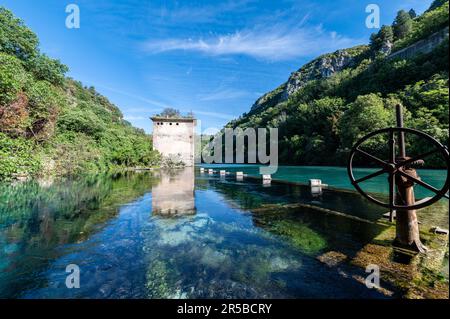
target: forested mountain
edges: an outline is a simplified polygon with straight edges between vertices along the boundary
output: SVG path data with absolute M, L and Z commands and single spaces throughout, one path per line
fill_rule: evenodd
M 159 159 L 159 155 L 152 150 L 151 139 L 144 131 L 133 127 L 124 119 L 120 110 L 92 87 L 86 88 L 81 83 L 66 77 L 67 67 L 58 61 L 47 56 L 39 51 L 38 37 L 7 9 L 0 7 L 0 179 L 8 179 L 12 177 L 50 174 L 62 176 L 104 171 L 112 168 L 154 165 Z
M 341 165 L 345 163 L 349 149 L 357 140 L 369 132 L 395 124 L 394 115 L 394 106 L 399 102 L 405 107 L 406 126 L 422 130 L 438 138 L 441 142 L 448 144 L 449 107 L 448 103 L 449 93 L 448 35 L 449 1 L 436 0 L 426 12 L 417 17 L 413 9 L 408 11 L 400 10 L 392 25 L 384 26 L 376 33 L 371 36 L 369 45 L 340 50 L 321 56 L 305 65 L 291 75 L 287 82 L 258 99 L 249 111 L 225 126 L 235 128 L 278 127 L 280 142 L 279 146 L 280 162 L 286 164 L 296 164 Z

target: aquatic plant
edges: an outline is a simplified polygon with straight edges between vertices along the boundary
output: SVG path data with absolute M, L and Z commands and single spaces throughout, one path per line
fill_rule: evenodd
M 326 248 L 327 244 L 326 240 L 319 234 L 311 229 L 307 225 L 295 223 L 291 222 L 293 221 L 280 220 L 271 225 L 270 230 L 284 237 L 289 240 L 292 244 L 303 252 L 309 254 L 316 254 L 325 248 Z

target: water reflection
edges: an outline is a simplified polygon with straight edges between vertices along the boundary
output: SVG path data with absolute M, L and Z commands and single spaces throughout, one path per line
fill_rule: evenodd
M 17 297 L 29 287 L 37 287 L 46 283 L 37 274 L 47 269 L 52 261 L 64 255 L 71 249 L 66 246 L 87 240 L 92 234 L 101 230 L 107 222 L 117 217 L 120 205 L 125 204 L 146 193 L 156 180 L 154 176 L 146 174 L 127 173 L 105 176 L 86 177 L 74 180 L 64 180 L 50 183 L 39 181 L 33 181 L 14 185 L 0 184 L 0 298 Z
M 354 298 L 385 297 L 352 279 L 357 270 L 345 269 L 347 277 L 322 263 L 319 258 L 330 251 L 351 258 L 366 244 L 384 230 L 384 226 L 322 213 L 306 207 L 276 209 L 278 204 L 307 203 L 331 208 L 371 220 L 379 219 L 383 211 L 369 204 L 354 192 L 338 192 L 324 188 L 322 197 L 315 197 L 308 186 L 295 185 L 272 182 L 271 187 L 264 187 L 260 179 L 245 178 L 244 182 L 236 180 L 234 176 L 223 178 L 206 174 L 195 176 L 192 168 L 177 171 L 134 173 L 66 181 L 58 181 L 40 186 L 34 182 L 13 186 L 0 186 L 0 297 L 47 298 L 289 298 Z M 65 284 L 65 266 L 73 263 L 79 265 L 82 273 L 80 289 L 66 289 Z M 442 219 L 448 219 L 448 211 L 442 211 Z M 365 276 L 364 269 L 360 269 L 360 275 Z
M 194 194 L 194 183 L 195 179 L 193 167 L 186 167 L 186 168 L 163 173 L 159 171 L 158 175 L 160 179 L 159 182 L 152 187 L 152 213 L 156 215 L 169 216 L 191 215 L 196 213 Z

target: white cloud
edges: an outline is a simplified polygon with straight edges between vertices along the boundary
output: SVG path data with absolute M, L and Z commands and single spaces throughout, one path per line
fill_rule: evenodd
M 208 112 L 196 110 L 193 110 L 194 116 L 199 115 L 203 115 L 205 116 L 218 118 L 227 120 L 229 121 L 237 117 L 236 115 L 224 114 L 225 113 L 215 112 Z
M 94 83 L 87 81 L 85 83 L 95 86 L 95 87 L 110 91 L 115 93 L 118 94 L 129 97 L 133 99 L 138 100 L 151 105 L 156 106 L 160 108 L 165 108 L 172 107 L 171 105 L 155 100 L 150 99 L 140 96 L 133 94 L 111 87 L 104 85 Z
M 128 116 L 124 116 L 124 120 L 130 121 L 137 120 L 148 120 L 149 118 L 142 116 L 138 116 L 126 115 Z
M 212 101 L 228 99 L 235 99 L 252 95 L 254 95 L 249 92 L 244 90 L 233 89 L 231 88 L 224 88 L 226 89 L 217 90 L 213 92 L 206 94 L 201 94 L 198 96 L 200 101 Z
M 127 109 L 128 114 L 124 115 L 124 119 L 129 121 L 144 120 L 148 120 L 150 116 L 154 115 L 162 111 L 164 109 L 157 109 L 135 108 Z M 237 117 L 236 115 L 227 114 L 218 112 L 211 112 L 185 108 L 178 108 L 182 113 L 193 112 L 195 116 L 201 115 L 209 117 L 224 119 L 229 121 Z
M 212 56 L 235 55 L 245 55 L 260 59 L 273 61 L 286 60 L 302 57 L 311 57 L 320 54 L 355 45 L 362 41 L 342 36 L 334 31 L 330 32 L 325 30 L 320 26 L 304 26 L 303 21 L 295 25 L 288 23 L 271 25 L 269 24 L 256 26 L 251 29 L 246 29 L 227 35 L 209 36 L 208 38 L 188 39 L 175 38 L 147 41 L 144 45 L 144 51 L 154 54 L 180 50 L 198 52 Z

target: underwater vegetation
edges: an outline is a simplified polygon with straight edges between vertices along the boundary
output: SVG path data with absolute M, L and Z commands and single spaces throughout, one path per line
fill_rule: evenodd
M 305 225 L 292 223 L 291 221 L 286 221 L 284 220 L 275 222 L 271 227 L 271 231 L 284 237 L 292 243 L 295 247 L 308 254 L 315 254 L 326 248 L 327 244 L 326 240 L 322 236 L 316 232 L 312 230 Z

